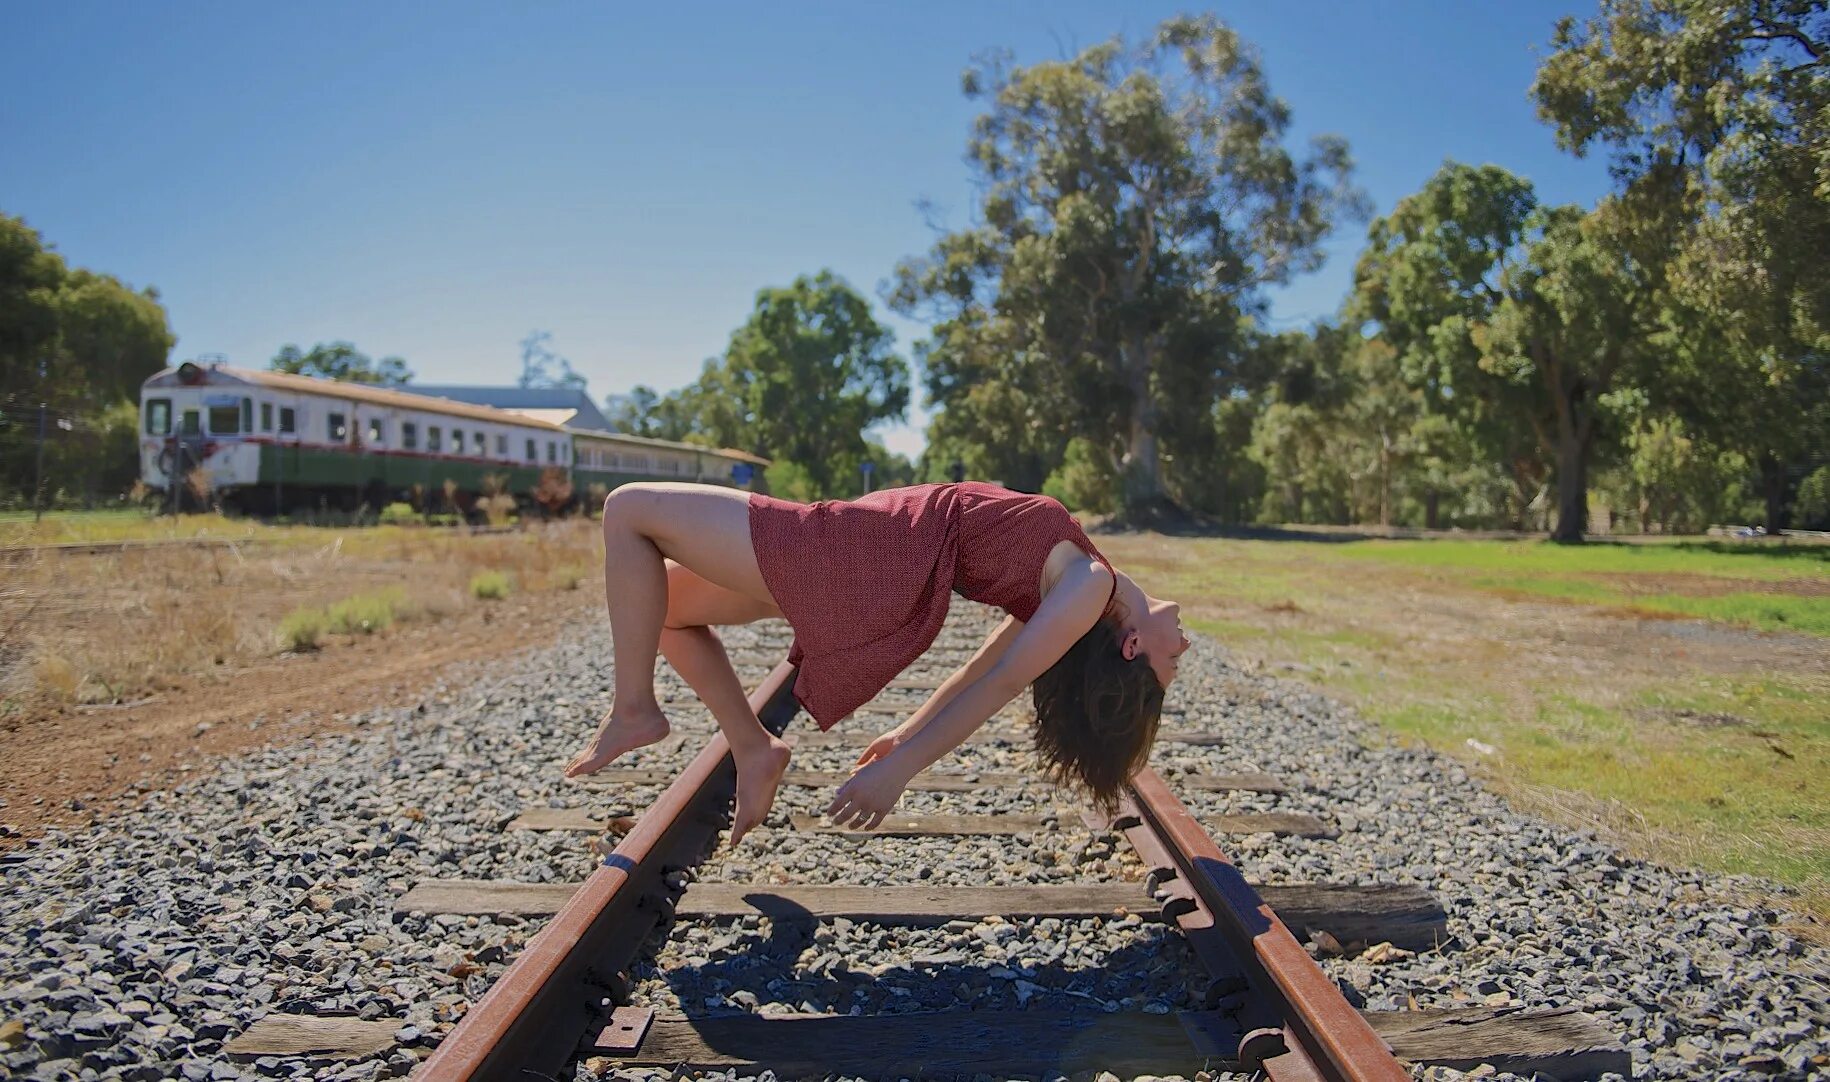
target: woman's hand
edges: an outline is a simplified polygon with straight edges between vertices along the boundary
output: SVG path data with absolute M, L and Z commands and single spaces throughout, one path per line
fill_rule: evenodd
M 898 726 L 875 738 L 859 757 L 856 764 L 860 767 L 889 756 L 908 738 L 904 726 Z
M 841 826 L 867 830 L 874 829 L 897 803 L 909 780 L 894 757 L 887 756 L 858 768 L 839 789 L 826 813 L 834 822 Z

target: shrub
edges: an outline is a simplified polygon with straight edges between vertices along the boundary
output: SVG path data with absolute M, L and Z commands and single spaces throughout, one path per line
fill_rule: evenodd
M 1076 437 L 1068 443 L 1061 467 L 1048 476 L 1042 491 L 1072 510 L 1100 513 L 1110 512 L 1117 507 L 1117 491 L 1116 476 L 1111 456 L 1100 452 L 1096 445 L 1087 439 Z
M 1794 511 L 1801 528 L 1830 529 L 1830 464 L 1819 467 L 1805 478 L 1799 488 Z
M 567 590 L 577 589 L 584 579 L 586 574 L 585 569 L 577 565 L 567 564 L 556 568 L 552 574 L 552 582 L 555 588 Z
M 400 593 L 396 588 L 373 593 L 354 596 L 333 604 L 328 611 L 329 629 L 334 632 L 348 634 L 370 634 L 389 628 L 394 621 Z
M 317 649 L 329 623 L 327 615 L 323 610 L 314 608 L 299 608 L 288 614 L 281 622 L 278 636 L 282 649 L 297 652 L 303 652 Z
M 484 571 L 478 573 L 470 579 L 469 590 L 472 596 L 482 600 L 495 600 L 507 597 L 510 592 L 510 580 L 505 573 L 498 571 Z
M 395 502 L 384 507 L 378 516 L 379 523 L 385 525 L 395 525 L 417 523 L 420 517 L 409 503 Z

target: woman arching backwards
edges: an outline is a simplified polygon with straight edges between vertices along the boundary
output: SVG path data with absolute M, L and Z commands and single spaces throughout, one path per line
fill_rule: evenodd
M 857 500 L 801 504 L 714 486 L 672 483 L 633 483 L 614 490 L 605 502 L 606 590 L 615 659 L 614 701 L 595 738 L 567 766 L 568 777 L 594 773 L 627 751 L 659 741 L 670 731 L 652 685 L 659 650 L 705 702 L 731 746 L 738 778 L 732 844 L 764 819 L 789 760 L 790 746 L 762 728 L 712 626 L 785 616 L 796 636 L 789 658 L 800 666 L 793 693 L 823 730 L 865 704 L 928 648 L 941 629 L 953 591 L 1009 613 L 970 660 L 905 721 L 871 743 L 827 810 L 838 823 L 868 829 L 878 825 L 914 776 L 958 745 L 1029 685 L 1038 717 L 1037 748 L 1048 774 L 1109 806 L 1150 753 L 1164 694 L 1188 645 L 1180 627 L 1178 605 L 1151 598 L 1103 557 L 1059 502 L 975 481 L 884 490 Z

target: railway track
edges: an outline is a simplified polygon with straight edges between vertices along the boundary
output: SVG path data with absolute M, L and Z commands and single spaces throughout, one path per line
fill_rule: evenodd
M 1478 1066 L 1572 1079 L 1632 1070 L 1628 1054 L 1591 1018 L 1578 1012 L 1492 1009 L 1360 1012 L 1313 959 L 1303 941 L 1374 953 L 1432 950 L 1447 938 L 1444 908 L 1418 887 L 1315 884 L 1252 885 L 1214 836 L 1263 831 L 1327 840 L 1327 825 L 1301 812 L 1194 816 L 1179 797 L 1245 791 L 1275 802 L 1285 783 L 1262 773 L 1140 773 L 1115 817 L 1076 808 L 1008 763 L 1028 745 L 1014 712 L 994 718 L 948 769 L 915 779 L 900 813 L 869 836 L 836 830 L 794 810 L 824 798 L 877 726 L 853 722 L 826 734 L 793 730 L 792 669 L 780 663 L 755 685 L 750 702 L 769 727 L 797 739 L 796 760 L 768 832 L 799 848 L 799 882 L 753 840 L 735 854 L 720 846 L 735 783 L 726 745 L 714 731 L 682 770 L 608 769 L 579 787 L 580 807 L 524 809 L 505 829 L 573 832 L 618 841 L 599 866 L 580 884 L 424 879 L 396 901 L 397 913 L 547 919 L 542 929 L 420 1065 L 421 1079 L 600 1077 L 627 1068 L 774 1070 L 779 1076 L 945 1077 L 1253 1073 L 1276 1081 L 1406 1079 L 1406 1063 Z M 755 954 L 797 957 L 817 1002 L 795 1004 L 791 994 L 740 987 L 694 1002 L 668 988 L 680 970 L 655 962 L 668 941 L 707 923 L 753 929 Z M 1033 852 L 1066 843 L 1095 856 L 1040 883 L 1001 882 L 994 861 L 970 854 L 958 863 L 983 872 L 934 876 L 924 864 L 896 886 L 856 886 L 845 873 L 864 847 L 897 845 L 897 839 L 958 839 L 961 853 Z M 241 1059 L 375 1056 L 404 1039 L 396 1021 L 271 1014 L 229 1043 L 227 1053 Z M 1134 929 L 1125 950 L 1092 963 L 1106 972 L 1174 972 L 1179 986 L 1130 1011 L 1094 991 L 1079 991 L 1063 952 L 1091 923 Z M 957 988 L 949 1009 L 844 1010 L 875 983 Z M 963 661 L 972 635 L 955 620 L 926 660 L 934 673 Z M 886 690 L 878 709 L 909 710 L 937 680 L 915 675 Z M 634 816 L 605 813 L 605 799 L 666 785 Z M 1201 746 L 1207 733 L 1169 727 L 1162 747 Z M 1012 814 L 1008 791 L 1024 792 L 1033 814 Z M 838 948 L 860 939 L 873 949 L 849 958 Z M 746 968 L 732 963 L 721 971 L 737 986 Z M 987 990 L 988 973 L 1015 994 Z

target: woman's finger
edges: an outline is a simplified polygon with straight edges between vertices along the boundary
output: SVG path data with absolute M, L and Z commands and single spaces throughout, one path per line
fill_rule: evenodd
M 880 811 L 872 815 L 864 828 L 865 830 L 874 831 L 879 827 L 887 815 L 887 811 Z

